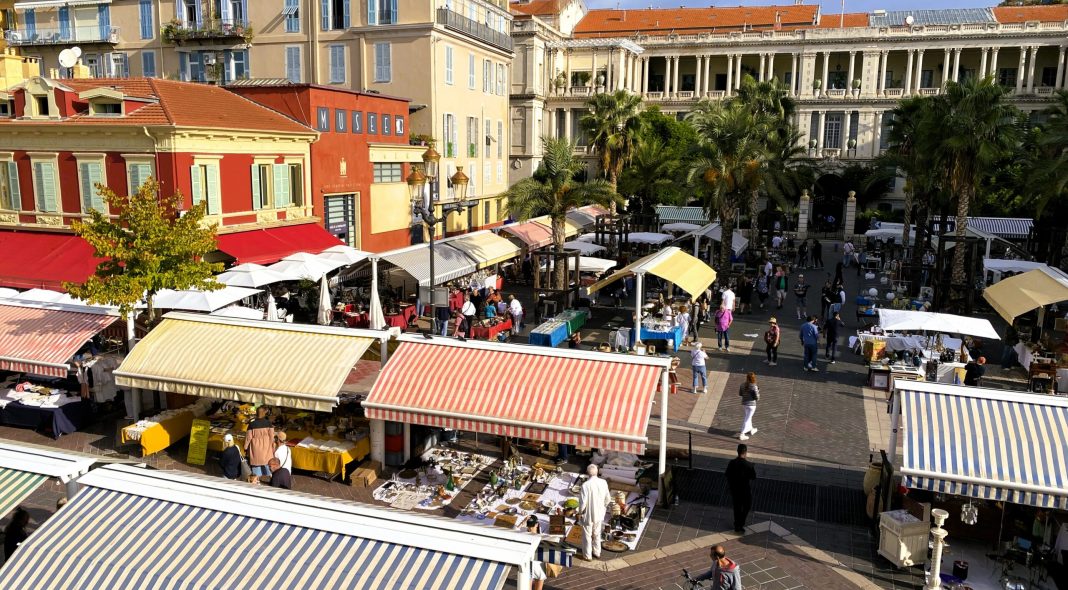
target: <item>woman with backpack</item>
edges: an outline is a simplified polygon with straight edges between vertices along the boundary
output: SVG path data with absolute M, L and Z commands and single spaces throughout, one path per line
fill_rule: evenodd
M 769 318 L 769 329 L 765 332 L 764 337 L 766 345 L 767 360 L 764 362 L 770 366 L 776 366 L 777 362 L 777 350 L 779 346 L 781 338 L 781 332 L 775 317 Z
M 741 384 L 738 393 L 741 398 L 741 403 L 744 411 L 743 422 L 738 440 L 744 441 L 749 439 L 751 435 L 755 435 L 759 431 L 753 424 L 753 418 L 755 414 L 757 403 L 760 397 L 756 374 L 752 372 L 747 373 L 745 381 Z
M 760 309 L 764 311 L 766 302 L 769 296 L 769 286 L 770 278 L 763 268 L 762 268 L 756 281 L 755 288 L 760 305 Z

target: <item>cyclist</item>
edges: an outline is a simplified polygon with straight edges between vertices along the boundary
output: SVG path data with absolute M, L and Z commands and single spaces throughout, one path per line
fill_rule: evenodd
M 713 580 L 712 590 L 742 590 L 740 566 L 727 557 L 723 545 L 715 545 L 709 550 L 713 563 L 708 572 L 697 577 L 696 581 Z

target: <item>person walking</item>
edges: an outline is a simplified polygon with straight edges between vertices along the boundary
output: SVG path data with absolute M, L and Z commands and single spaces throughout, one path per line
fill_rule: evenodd
M 769 278 L 764 269 L 761 269 L 755 284 L 755 288 L 761 311 L 765 310 L 765 306 L 769 295 Z
M 776 270 L 774 281 L 777 309 L 782 309 L 785 300 L 788 287 L 788 276 L 780 265 Z
M 798 268 L 807 268 L 808 262 L 808 252 L 809 254 L 808 240 L 806 239 L 801 241 L 801 243 L 797 249 L 797 264 Z
M 578 524 L 582 527 L 582 559 L 590 561 L 594 558 L 600 558 L 602 533 L 607 509 L 612 502 L 611 495 L 607 482 L 598 476 L 598 467 L 591 463 L 587 468 L 588 479 L 581 487 L 577 517 Z
M 819 330 L 816 324 L 817 318 L 811 315 L 806 322 L 801 326 L 800 333 L 800 337 L 803 347 L 804 354 L 803 359 L 803 369 L 807 371 L 819 372 L 816 364 L 818 356 L 818 352 Z
M 834 311 L 831 316 L 826 319 L 824 324 L 825 344 L 825 357 L 831 365 L 836 363 L 836 356 L 838 348 L 838 336 L 839 328 L 844 327 L 844 323 L 841 318 L 839 312 Z
M 726 302 L 722 302 L 715 314 L 715 322 L 717 334 L 717 342 L 718 350 L 729 352 L 730 348 L 729 329 L 733 322 L 733 314 Z
M 752 507 L 752 495 L 751 482 L 756 479 L 756 473 L 754 465 L 748 461 L 747 456 L 748 446 L 740 443 L 737 447 L 737 456 L 728 463 L 725 473 L 732 500 L 734 516 L 734 531 L 739 532 L 744 532 L 744 527 L 747 516 Z
M 721 294 L 721 303 L 733 312 L 735 305 L 736 295 L 733 289 L 731 284 L 728 284 L 725 290 Z
M 777 353 L 781 338 L 781 331 L 774 316 L 769 319 L 769 327 L 764 336 L 767 358 L 765 363 L 771 366 L 777 366 Z
M 828 318 L 830 307 L 836 298 L 836 294 L 833 288 L 831 281 L 828 279 L 823 287 L 821 291 L 820 304 L 821 302 L 821 317 Z
M 5 561 L 10 561 L 12 557 L 19 545 L 26 541 L 28 537 L 28 533 L 26 529 L 29 525 L 31 520 L 29 513 L 25 508 L 19 506 L 14 511 L 8 524 L 4 529 L 4 553 Z
M 513 293 L 509 297 L 508 309 L 511 316 L 513 325 L 512 328 L 513 333 L 518 334 L 522 332 L 523 326 L 523 319 L 524 313 L 522 305 Z
M 753 419 L 760 396 L 757 384 L 757 375 L 753 372 L 749 372 L 739 388 L 739 394 L 744 413 L 742 426 L 739 437 L 742 441 L 747 440 L 759 431 L 753 424 Z
M 460 312 L 463 318 L 463 331 L 466 338 L 473 338 L 473 330 L 477 314 L 477 308 L 469 293 L 465 297 Z
M 274 457 L 274 429 L 272 423 L 267 417 L 267 406 L 260 406 L 256 411 L 257 418 L 250 422 L 246 432 L 244 449 L 253 475 L 258 476 L 269 476 L 268 461 Z
M 812 257 L 812 264 L 813 268 L 824 268 L 824 265 L 822 257 L 822 252 L 823 248 L 822 245 L 818 239 L 814 239 L 811 251 Z
M 712 590 L 742 590 L 741 579 L 741 570 L 739 565 L 727 557 L 725 549 L 722 545 L 715 545 L 710 550 L 710 556 L 713 561 L 710 570 L 694 579 L 698 581 L 713 580 Z
M 842 265 L 845 267 L 849 267 L 854 260 L 856 249 L 852 239 L 848 239 L 843 246 L 843 256 Z
M 690 332 L 691 316 L 689 311 L 690 307 L 687 305 L 681 305 L 679 312 L 675 317 L 675 324 L 680 327 L 684 340 Z
M 793 290 L 796 300 L 796 307 L 797 319 L 804 319 L 807 315 L 807 293 L 810 287 L 805 281 L 804 274 L 799 274 L 797 283 L 795 285 Z
M 747 275 L 743 275 L 738 286 L 738 290 L 737 309 L 740 314 L 751 314 L 752 297 L 754 290 L 754 284 L 752 279 Z
M 707 352 L 703 351 L 703 344 L 698 340 L 694 342 L 691 354 L 691 365 L 693 377 L 692 388 L 693 393 L 700 393 L 707 390 L 707 373 L 706 362 L 708 358 Z M 701 382 L 701 389 L 698 390 L 697 384 L 699 377 Z

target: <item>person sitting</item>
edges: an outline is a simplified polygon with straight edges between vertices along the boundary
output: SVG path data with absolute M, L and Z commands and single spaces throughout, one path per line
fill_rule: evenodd
M 969 386 L 979 386 L 982 378 L 985 373 L 986 358 L 981 356 L 976 359 L 967 363 L 965 369 L 964 385 Z
M 580 348 L 581 343 L 582 339 L 580 331 L 575 331 L 568 339 L 568 349 L 576 349 Z
M 275 488 L 292 489 L 292 481 L 290 471 L 282 466 L 280 461 L 275 456 L 268 461 L 268 466 L 271 472 L 270 482 L 270 486 Z

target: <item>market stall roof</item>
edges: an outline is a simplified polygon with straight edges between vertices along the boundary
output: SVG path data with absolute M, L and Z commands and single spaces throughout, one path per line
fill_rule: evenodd
M 1068 509 L 1068 399 L 1025 393 L 899 380 L 895 381 L 895 395 L 899 395 L 904 436 L 901 470 L 907 487 L 1062 510 Z
M 682 231 L 686 232 L 695 231 L 702 227 L 698 224 L 686 222 L 674 222 L 661 225 L 661 230 L 671 232 Z
M 445 242 L 436 242 L 434 247 L 435 265 L 435 282 L 439 285 L 473 273 L 478 270 L 478 261 L 453 245 Z M 430 282 L 430 261 L 429 244 L 419 244 L 377 254 L 379 258 L 401 269 L 417 280 L 420 286 L 428 286 Z
M 74 479 L 88 472 L 96 460 L 89 457 L 58 452 L 43 447 L 0 441 L 0 520 L 49 478 L 54 477 L 65 483 Z
M 703 262 L 676 247 L 669 247 L 638 260 L 617 271 L 608 277 L 589 286 L 588 291 L 592 293 L 626 276 L 637 274 L 651 273 L 673 283 L 696 298 L 716 279 L 716 271 Z
M 535 249 L 548 245 L 552 243 L 552 236 L 549 228 L 541 224 L 529 221 L 520 223 L 506 225 L 502 227 L 500 231 L 508 233 L 521 241 L 526 245 L 528 249 Z
M 487 229 L 444 239 L 440 242 L 454 247 L 476 261 L 479 269 L 490 267 L 496 264 L 515 258 L 521 254 L 521 248 L 510 241 L 495 234 Z
M 619 264 L 616 260 L 607 259 L 592 257 L 580 256 L 578 260 L 579 271 L 584 272 L 603 273 Z M 569 266 L 573 271 L 575 264 L 573 258 L 569 258 Z
M 971 227 L 976 227 L 984 231 L 998 236 L 1003 238 L 1016 239 L 1024 239 L 1028 238 L 1034 223 L 1033 219 L 1025 218 L 974 217 L 969 217 L 968 224 Z
M 584 229 L 582 225 L 573 221 L 565 216 L 564 225 L 564 239 L 573 237 L 582 233 Z M 548 228 L 551 234 L 552 228 L 552 221 L 549 215 L 539 216 L 528 221 L 530 222 L 539 224 Z
M 70 370 L 69 361 L 85 343 L 120 319 L 117 312 L 92 307 L 50 303 L 32 303 L 8 299 L 0 302 L 0 370 L 19 371 L 46 376 L 62 378 L 67 377 Z
M 216 277 L 217 281 L 225 285 L 237 287 L 256 288 L 275 283 L 294 280 L 300 280 L 301 277 L 291 273 L 285 273 L 253 263 L 245 263 L 229 269 Z
M 101 259 L 94 257 L 95 250 L 82 238 L 72 234 L 26 231 L 6 231 L 0 231 L 0 252 L 19 254 L 0 257 L 0 286 L 24 289 L 42 287 L 63 291 L 63 282 L 83 283 L 94 274 Z
M 265 310 L 261 309 L 247 307 L 233 304 L 211 312 L 210 315 L 221 317 L 225 317 L 245 319 L 260 320 L 265 319 Z
M 995 339 L 1000 339 L 997 332 L 988 320 L 980 318 L 961 316 L 939 313 L 878 308 L 879 316 L 879 326 L 885 331 L 920 331 L 939 332 L 949 334 L 958 334 Z
M 1032 270 L 1049 268 L 1045 263 L 1021 260 L 1011 260 L 984 258 L 983 265 L 985 272 L 1011 272 L 1022 273 Z
M 696 236 L 706 237 L 714 241 L 722 242 L 722 225 L 718 222 L 713 222 L 698 229 L 683 237 Z M 748 247 L 748 240 L 739 230 L 735 229 L 732 233 L 732 241 L 731 245 L 733 253 L 737 255 L 742 253 Z
M 374 254 L 345 245 L 337 245 L 326 249 L 319 253 L 318 257 L 334 262 L 338 262 L 345 266 L 355 264 L 367 259 Z
M 983 290 L 983 298 L 1010 324 L 1016 317 L 1042 306 L 1068 300 L 1068 275 L 1056 269 L 1047 268 L 1032 270 L 1003 280 Z
M 651 244 L 655 245 L 662 244 L 672 239 L 672 235 L 653 232 L 632 232 L 627 235 L 627 240 L 632 243 L 641 244 Z
M 644 452 L 651 402 L 663 370 L 668 368 L 670 359 L 492 343 L 400 336 L 401 344 L 389 360 L 363 406 L 368 418 L 381 419 L 638 453 Z M 494 367 L 488 371 L 472 371 L 471 367 Z
M 153 305 L 158 309 L 166 309 L 211 312 L 262 292 L 261 289 L 227 286 L 214 291 L 205 291 L 197 289 L 182 290 L 178 291 L 167 289 L 161 290 L 153 296 Z
M 655 208 L 661 223 L 682 222 L 688 222 L 704 224 L 709 223 L 708 215 L 703 207 L 699 207 L 659 205 Z
M 596 216 L 586 211 L 579 209 L 572 209 L 566 213 L 567 219 L 584 229 L 586 229 L 594 225 L 596 221 Z
M 337 395 L 353 367 L 372 343 L 389 337 L 387 332 L 268 322 L 182 313 L 168 313 L 162 322 L 134 347 L 114 373 L 117 385 L 167 392 L 328 412 L 338 403 Z
M 291 276 L 296 276 L 302 279 L 318 281 L 326 274 L 345 265 L 346 263 L 305 252 L 299 252 L 287 256 L 267 268 Z
M 589 205 L 578 208 L 578 210 L 586 213 L 596 218 L 597 217 L 602 215 L 606 215 L 610 213 L 609 209 L 600 205 Z
M 565 242 L 562 247 L 566 250 L 576 250 L 584 255 L 591 255 L 599 253 L 606 250 L 606 247 L 590 242 L 577 240 L 575 241 Z
M 218 250 L 235 259 L 237 263 L 247 263 L 270 264 L 299 252 L 319 252 L 333 246 L 341 245 L 341 241 L 329 233 L 321 226 L 315 223 L 298 224 L 221 234 L 216 237 Z
M 231 590 L 256 590 L 267 587 L 307 590 L 326 588 L 350 590 L 390 590 L 398 588 L 418 588 L 426 590 L 497 590 L 503 586 L 511 567 L 523 567 L 534 559 L 539 539 L 529 534 L 473 525 L 258 486 L 250 486 L 200 475 L 116 465 L 102 467 L 81 478 L 82 491 L 32 535 L 0 572 L 0 587 L 46 590 L 80 587 L 111 588 L 157 587 L 224 588 Z

